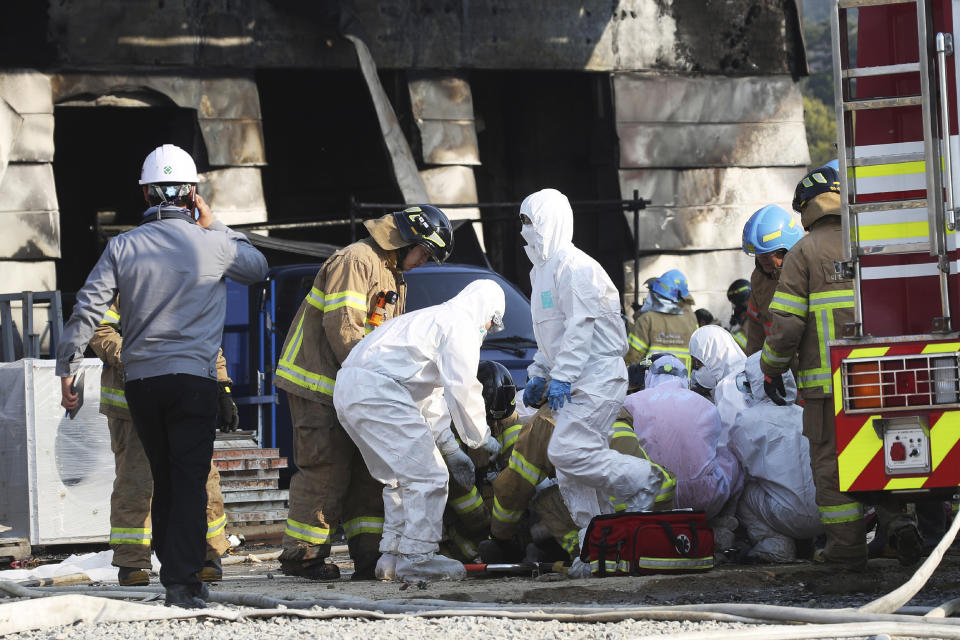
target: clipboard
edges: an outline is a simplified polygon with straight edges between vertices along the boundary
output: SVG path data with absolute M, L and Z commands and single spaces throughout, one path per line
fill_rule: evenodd
M 75 378 L 71 386 L 71 392 L 78 394 L 78 403 L 75 408 L 67 411 L 67 416 L 72 420 L 83 406 L 84 396 L 84 384 L 85 372 L 81 371 Z

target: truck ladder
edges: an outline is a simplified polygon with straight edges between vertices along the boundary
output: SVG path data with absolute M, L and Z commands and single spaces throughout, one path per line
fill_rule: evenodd
M 954 229 L 946 83 L 945 55 L 952 55 L 952 37 L 948 34 L 936 34 L 935 41 L 928 36 L 932 30 L 932 12 L 929 0 L 833 0 L 831 18 L 833 66 L 840 185 L 844 264 L 837 267 L 855 278 L 855 323 L 842 329 L 845 337 L 862 337 L 862 306 L 860 280 L 860 256 L 877 251 L 888 253 L 914 253 L 926 251 L 938 259 L 942 316 L 933 319 L 933 331 L 951 331 L 948 281 L 949 263 L 945 228 Z M 919 62 L 857 68 L 849 55 L 847 10 L 891 4 L 910 4 L 916 6 Z M 882 156 L 856 157 L 855 123 L 856 113 L 863 110 L 899 108 L 921 105 L 923 125 L 923 152 Z M 924 161 L 927 198 L 856 203 L 858 167 Z M 858 215 L 862 213 L 927 208 L 929 242 L 915 242 L 881 247 L 861 247 Z M 856 78 L 883 76 L 919 72 L 921 90 L 919 95 L 857 99 L 855 95 Z M 944 138 L 941 142 L 936 119 L 939 111 Z M 947 178 L 944 182 L 940 166 L 946 166 Z M 945 185 L 947 189 L 946 202 L 940 196 Z M 937 96 L 940 100 L 940 108 L 933 102 Z M 934 64 L 935 54 L 939 59 L 939 65 Z

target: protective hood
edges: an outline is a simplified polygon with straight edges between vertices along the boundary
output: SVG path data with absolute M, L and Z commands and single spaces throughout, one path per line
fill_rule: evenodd
M 687 388 L 688 384 L 687 370 L 681 361 L 673 355 L 661 355 L 647 370 L 645 376 L 645 388 L 649 389 L 654 388 L 667 383 L 680 383 L 673 385 L 679 388 Z
M 384 250 L 394 250 L 410 245 L 411 243 L 403 239 L 392 214 L 388 214 L 380 218 L 364 221 L 364 225 L 376 243 Z
M 816 222 L 825 217 L 833 215 L 838 216 L 841 214 L 841 202 L 839 193 L 826 192 L 820 194 L 815 197 L 805 206 L 801 216 L 801 221 L 804 229 L 809 230 Z
M 742 370 L 746 357 L 729 332 L 722 328 L 714 325 L 707 325 L 696 330 L 691 337 L 689 347 L 691 356 L 701 362 L 703 366 L 694 372 L 695 380 L 702 386 L 709 389 L 714 389 L 721 380 L 731 373 L 736 373 Z
M 764 391 L 764 375 L 760 367 L 761 352 L 756 352 L 747 358 L 745 364 L 745 375 L 737 378 L 738 387 L 742 386 L 746 387 L 747 404 L 751 406 L 764 403 L 774 404 Z M 790 370 L 786 370 L 782 375 L 786 396 L 785 398 L 788 404 L 794 402 L 797 397 L 797 388 L 794 377 Z
M 521 204 L 520 212 L 530 218 L 532 225 L 522 225 L 521 234 L 526 242 L 525 251 L 534 265 L 542 265 L 555 255 L 562 247 L 572 244 L 573 224 L 573 214 L 567 196 L 554 189 L 544 189 L 526 197 Z
M 470 283 L 459 293 L 445 304 L 454 307 L 459 318 L 464 322 L 476 327 L 481 341 L 486 332 L 486 324 L 492 321 L 494 325 L 502 327 L 505 308 L 505 295 L 499 284 L 489 279 L 479 279 Z
M 679 302 L 675 302 L 651 290 L 645 299 L 640 311 L 642 313 L 649 311 L 655 311 L 661 313 L 673 315 L 682 315 L 684 311 L 682 306 Z

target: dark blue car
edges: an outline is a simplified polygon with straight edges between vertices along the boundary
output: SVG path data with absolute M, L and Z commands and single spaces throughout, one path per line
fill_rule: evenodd
M 310 289 L 321 263 L 310 263 L 271 268 L 265 282 L 248 288 L 228 281 L 228 309 L 223 345 L 236 400 L 241 412 L 241 428 L 255 428 L 262 447 L 279 447 L 281 456 L 286 456 L 292 465 L 292 425 L 284 393 L 272 385 L 272 375 L 288 329 L 302 301 Z M 505 294 L 504 330 L 485 339 L 479 359 L 500 361 L 511 373 L 518 388 L 526 382 L 526 370 L 536 350 L 529 301 L 517 287 L 492 270 L 476 266 L 459 264 L 436 264 L 432 262 L 404 274 L 408 286 L 406 309 L 410 311 L 445 302 L 474 280 L 488 277 L 500 284 Z

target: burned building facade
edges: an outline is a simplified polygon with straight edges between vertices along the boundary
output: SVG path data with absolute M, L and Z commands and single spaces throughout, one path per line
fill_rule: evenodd
M 525 288 L 528 264 L 521 249 L 515 208 L 500 207 L 548 185 L 564 191 L 575 204 L 575 242 L 602 262 L 630 302 L 635 236 L 640 250 L 639 281 L 674 267 L 686 272 L 699 305 L 726 312 L 724 291 L 733 279 L 749 274 L 753 262 L 740 251 L 740 228 L 753 211 L 769 202 L 787 206 L 809 160 L 797 79 L 806 72 L 798 9 L 794 0 L 608 0 L 604 2 L 468 0 L 297 2 L 293 0 L 11 0 L 0 8 L 0 264 L 0 292 L 79 289 L 111 230 L 135 223 L 144 206 L 137 182 L 141 160 L 156 145 L 171 141 L 193 153 L 202 174 L 199 190 L 227 224 L 345 219 L 354 203 L 493 203 L 477 208 L 449 209 L 451 217 L 471 218 L 493 267 Z M 271 231 L 272 237 L 342 244 L 350 240 L 348 227 L 335 226 Z M 631 199 L 635 190 L 651 202 L 637 224 L 620 207 L 577 206 L 576 202 Z

